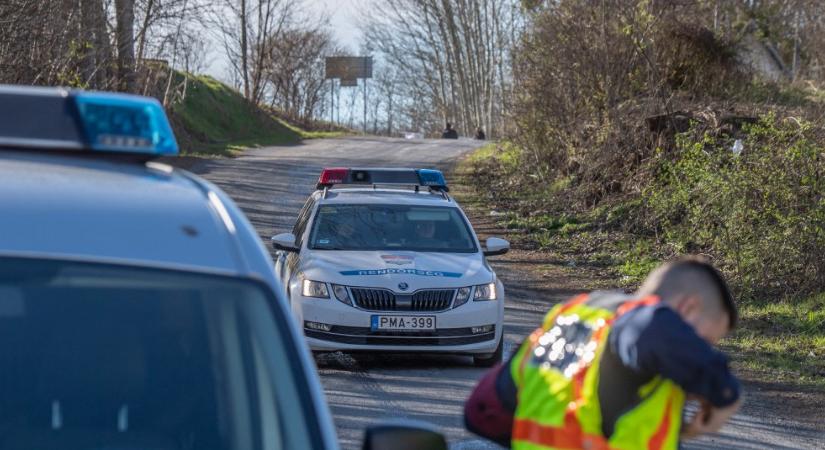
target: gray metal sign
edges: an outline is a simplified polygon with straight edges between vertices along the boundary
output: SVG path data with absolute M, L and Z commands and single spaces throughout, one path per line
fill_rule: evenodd
M 372 57 L 358 57 L 340 56 L 336 57 L 325 57 L 325 79 L 339 79 L 348 81 L 355 80 L 359 78 L 372 78 L 373 66 L 373 61 Z

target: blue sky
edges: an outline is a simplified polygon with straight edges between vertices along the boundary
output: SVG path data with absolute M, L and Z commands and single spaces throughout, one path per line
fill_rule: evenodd
M 307 0 L 306 4 L 319 13 L 326 13 L 330 18 L 331 26 L 333 31 L 341 44 L 345 46 L 350 47 L 352 51 L 356 51 L 359 45 L 360 33 L 357 29 L 357 8 L 359 8 L 366 2 L 363 0 Z

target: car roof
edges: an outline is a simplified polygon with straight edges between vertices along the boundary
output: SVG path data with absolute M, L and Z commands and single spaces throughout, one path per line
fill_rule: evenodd
M 328 190 L 325 197 L 323 191 L 316 191 L 314 195 L 319 204 L 385 204 L 389 203 L 401 205 L 419 205 L 456 207 L 457 203 L 449 196 L 440 192 L 432 192 L 425 190 L 416 191 L 412 190 L 369 188 L 343 188 Z
M 260 241 L 251 226 L 232 201 L 216 187 L 186 172 L 158 163 L 140 163 L 102 158 L 60 155 L 56 153 L 2 150 L 0 154 L 0 206 L 3 210 L 3 231 L 0 235 L 0 255 L 33 255 L 41 257 L 78 259 L 205 270 L 258 275 L 264 279 L 270 280 L 268 256 L 260 250 Z

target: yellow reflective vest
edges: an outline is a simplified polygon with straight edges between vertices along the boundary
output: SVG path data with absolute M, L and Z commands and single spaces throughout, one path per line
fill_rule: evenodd
M 685 397 L 684 391 L 672 381 L 657 376 L 639 388 L 638 401 L 618 418 L 609 437 L 603 435 L 601 409 L 598 393 L 600 361 L 613 320 L 636 307 L 657 304 L 660 298 L 653 296 L 640 299 L 623 298 L 606 301 L 604 297 L 584 294 L 553 308 L 546 316 L 542 326 L 529 336 L 512 360 L 509 369 L 518 391 L 518 401 L 513 423 L 512 448 L 518 450 L 574 449 L 677 449 Z

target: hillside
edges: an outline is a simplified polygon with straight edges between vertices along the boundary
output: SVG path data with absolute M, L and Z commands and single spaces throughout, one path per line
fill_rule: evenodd
M 267 145 L 286 145 L 298 143 L 302 139 L 337 135 L 341 132 L 323 133 L 306 131 L 291 125 L 265 110 L 250 103 L 236 90 L 207 75 L 193 75 L 189 74 L 184 87 L 179 89 L 179 96 L 184 100 L 175 102 L 168 113 L 183 153 L 191 155 L 206 155 L 231 156 L 243 148 Z M 182 73 L 178 73 L 179 85 L 184 86 Z

